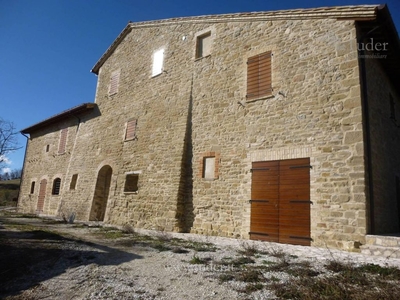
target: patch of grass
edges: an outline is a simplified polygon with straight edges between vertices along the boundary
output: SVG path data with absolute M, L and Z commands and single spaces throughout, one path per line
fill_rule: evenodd
M 117 239 L 123 237 L 124 234 L 120 231 L 107 231 L 103 233 L 104 238 L 109 239 Z
M 191 260 L 188 262 L 191 264 L 207 264 L 210 259 L 206 258 L 201 258 L 196 255 L 193 255 Z
M 172 249 L 164 243 L 162 242 L 157 241 L 159 242 L 157 242 L 152 244 L 151 247 L 161 252 L 166 251 L 168 251 Z
M 255 269 L 251 268 L 245 268 L 240 271 L 239 271 L 235 277 L 236 280 L 246 282 L 258 282 L 262 280 L 263 280 L 262 273 L 259 271 Z
M 358 267 L 356 269 L 361 272 L 366 272 L 371 274 L 375 274 L 383 277 L 384 278 L 392 279 L 393 280 L 400 280 L 400 269 L 393 267 L 384 267 L 374 264 L 366 264 Z
M 243 265 L 250 264 L 256 263 L 255 262 L 255 260 L 250 257 L 246 256 L 242 256 L 235 259 L 228 263 L 236 267 Z
M 218 276 L 218 278 L 221 283 L 224 282 L 230 281 L 236 278 L 235 277 L 232 273 L 223 273 Z
M 210 243 L 194 242 L 193 241 L 187 244 L 186 243 L 186 248 L 192 249 L 196 251 L 197 252 L 214 252 L 218 249 L 215 245 Z

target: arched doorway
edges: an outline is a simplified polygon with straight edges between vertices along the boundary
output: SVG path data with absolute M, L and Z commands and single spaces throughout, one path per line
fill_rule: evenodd
M 103 221 L 104 219 L 107 203 L 109 192 L 112 174 L 112 168 L 107 165 L 102 167 L 98 173 L 94 195 L 91 209 L 89 219 L 89 221 Z

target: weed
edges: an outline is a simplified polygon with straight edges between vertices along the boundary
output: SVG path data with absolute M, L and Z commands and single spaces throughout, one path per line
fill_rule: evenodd
M 221 283 L 224 282 L 230 281 L 234 279 L 236 277 L 233 274 L 229 273 L 222 273 L 224 274 L 220 274 L 218 277 L 218 278 Z
M 230 264 L 237 267 L 242 265 L 255 263 L 255 261 L 251 258 L 247 256 L 244 256 L 237 258 L 231 261 Z
M 198 257 L 195 253 L 192 258 L 189 262 L 191 264 L 205 264 L 210 260 L 208 259 Z
M 156 249 L 161 252 L 166 251 L 168 251 L 172 249 L 166 245 L 164 244 L 166 243 L 161 242 L 157 242 L 150 246 L 155 249 Z
M 237 251 L 242 255 L 249 256 L 255 256 L 259 251 L 256 246 L 255 244 L 251 244 L 244 242 L 242 243 L 241 244 L 241 249 Z

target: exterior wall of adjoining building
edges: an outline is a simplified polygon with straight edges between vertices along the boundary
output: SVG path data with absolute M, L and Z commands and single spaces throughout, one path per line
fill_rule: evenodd
M 398 182 L 400 175 L 400 157 L 399 153 L 400 145 L 400 98 L 396 90 L 382 68 L 379 60 L 384 58 L 373 58 L 372 54 L 369 58 L 366 53 L 365 63 L 366 69 L 366 83 L 371 143 L 371 163 L 373 184 L 372 211 L 371 222 L 369 232 L 373 234 L 383 234 L 396 233 L 400 232 L 400 193 Z M 379 54 L 384 55 L 383 51 Z

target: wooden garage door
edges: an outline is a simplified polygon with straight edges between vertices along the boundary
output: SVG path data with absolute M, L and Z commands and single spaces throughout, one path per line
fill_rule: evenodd
M 309 158 L 277 161 L 259 162 L 253 162 L 252 167 L 251 215 L 250 232 L 250 238 L 252 239 L 291 244 L 310 245 L 311 240 L 310 235 L 310 162 Z

